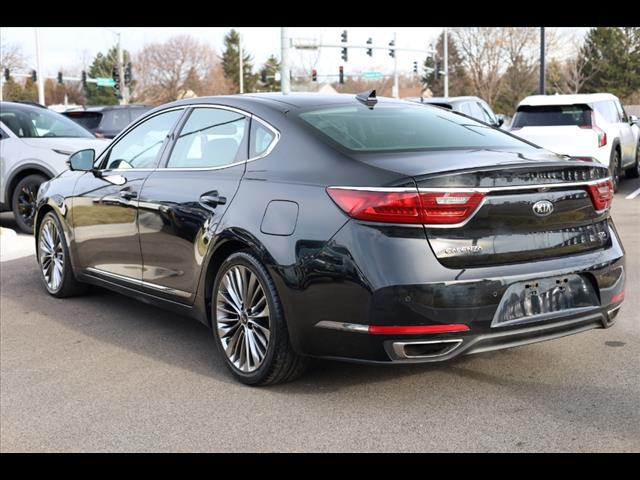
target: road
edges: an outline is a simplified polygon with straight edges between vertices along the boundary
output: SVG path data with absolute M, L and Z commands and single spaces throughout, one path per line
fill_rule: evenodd
M 614 202 L 613 214 L 628 254 L 627 298 L 614 327 L 524 347 L 464 357 L 444 365 L 366 366 L 318 361 L 304 377 L 293 383 L 266 388 L 244 387 L 233 380 L 217 354 L 209 331 L 198 323 L 98 288 L 85 297 L 63 300 L 51 299 L 41 287 L 33 255 L 1 263 L 0 382 L 0 451 L 14 451 L 442 451 L 579 451 L 640 451 L 640 265 L 640 197 L 629 201 L 624 197 L 640 187 L 640 181 L 625 181 Z M 0 225 L 11 228 L 10 220 L 3 214 Z

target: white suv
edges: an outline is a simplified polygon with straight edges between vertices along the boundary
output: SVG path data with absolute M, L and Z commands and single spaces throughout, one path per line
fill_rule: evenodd
M 640 153 L 640 130 L 637 117 L 627 115 L 616 96 L 605 93 L 591 94 L 561 95 L 537 95 L 526 97 L 518 106 L 510 130 L 513 134 L 554 152 L 588 160 L 592 158 L 609 167 L 616 190 L 623 170 L 630 177 L 638 177 L 640 173 L 639 157 Z

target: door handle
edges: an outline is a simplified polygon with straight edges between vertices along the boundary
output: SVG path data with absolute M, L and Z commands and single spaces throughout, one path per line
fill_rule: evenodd
M 211 191 L 213 192 L 208 192 L 200 196 L 200 202 L 209 206 L 214 207 L 225 204 L 227 200 L 226 197 L 219 196 L 217 191 Z
M 137 198 L 138 195 L 137 192 L 128 190 L 124 190 L 120 191 L 120 197 L 124 199 L 129 200 L 136 198 Z

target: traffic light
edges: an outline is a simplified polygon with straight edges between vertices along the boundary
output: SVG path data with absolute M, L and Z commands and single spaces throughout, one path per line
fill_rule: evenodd
M 128 62 L 125 67 L 124 76 L 124 84 L 128 86 L 131 84 L 132 78 L 132 66 L 131 62 Z
M 347 30 L 344 30 L 341 35 L 341 42 L 346 43 L 347 41 Z
M 345 46 L 343 49 L 342 47 L 342 52 L 341 57 L 343 61 L 347 62 L 348 60 L 348 54 L 347 49 Z
M 413 64 L 413 70 L 414 74 L 417 74 L 418 72 L 418 65 L 417 61 L 414 61 Z
M 395 41 L 393 40 L 389 42 L 389 47 L 391 47 L 389 50 L 389 56 L 393 58 L 395 58 L 395 49 L 393 48 L 391 48 L 395 46 Z
M 120 77 L 119 72 L 118 65 L 114 65 L 112 72 L 112 77 L 115 82 L 114 88 L 116 91 L 120 89 Z M 116 95 L 118 95 L 117 92 Z
M 33 82 L 37 82 L 37 72 L 36 70 L 32 70 L 31 73 L 31 77 L 33 81 Z
M 266 84 L 267 82 L 267 72 L 266 70 L 262 70 L 261 73 L 261 82 Z
M 317 71 L 314 67 L 311 72 L 312 80 L 313 82 L 317 82 Z
M 84 88 L 88 87 L 87 86 L 87 75 L 86 71 L 82 71 L 81 74 L 81 79 L 83 87 Z
M 343 61 L 347 62 L 348 60 L 348 52 L 347 47 L 343 47 L 341 53 L 341 57 Z M 341 35 L 341 41 L 342 43 L 346 43 L 348 38 L 347 34 L 347 30 L 344 30 Z
M 4 71 L 4 77 L 6 81 L 9 81 L 10 77 L 10 72 L 9 68 L 5 68 Z
M 340 84 L 344 84 L 344 70 L 343 66 L 340 66 L 339 69 L 339 82 Z
M 63 84 L 63 76 L 62 72 L 58 72 L 57 79 L 57 80 L 59 84 Z
M 368 56 L 372 57 L 373 50 L 371 49 L 373 48 L 368 48 L 366 52 Z M 369 38 L 366 43 L 369 45 L 373 44 L 372 43 L 372 38 Z

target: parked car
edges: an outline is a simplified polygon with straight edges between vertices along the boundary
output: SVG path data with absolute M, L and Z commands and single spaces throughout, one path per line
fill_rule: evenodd
M 491 125 L 497 128 L 503 125 L 505 118 L 501 115 L 496 115 L 485 101 L 478 97 L 472 96 L 460 96 L 458 97 L 411 97 L 405 98 L 405 100 L 438 106 L 462 113 Z
M 76 108 L 65 111 L 63 114 L 88 130 L 98 138 L 105 138 L 112 139 L 130 123 L 151 109 L 152 107 L 144 105 L 115 105 L 111 106 L 100 106 L 81 108 Z
M 627 115 L 617 96 L 607 93 L 560 95 L 536 95 L 527 97 L 520 102 L 509 130 L 516 135 L 552 151 L 578 158 L 595 159 L 609 168 L 616 191 L 623 171 L 630 177 L 637 178 L 640 174 L 640 131 L 637 117 Z
M 0 211 L 13 210 L 19 230 L 28 233 L 32 232 L 36 195 L 40 184 L 54 177 L 68 168 L 66 162 L 70 154 L 80 149 L 93 148 L 99 153 L 106 147 L 108 141 L 96 139 L 91 133 L 63 116 L 46 108 L 23 103 L 3 102 L 0 105 L 0 172 L 2 181 L 0 183 Z
M 194 317 L 212 329 L 219 352 L 234 376 L 247 384 L 268 384 L 289 380 L 301 374 L 309 356 L 382 364 L 442 361 L 463 355 L 547 340 L 612 324 L 624 297 L 624 251 L 608 210 L 613 196 L 608 170 L 598 163 L 567 159 L 465 116 L 400 100 L 375 98 L 375 91 L 361 95 L 257 94 L 186 99 L 155 108 L 122 132 L 100 156 L 87 149 L 70 157 L 71 170 L 40 187 L 36 224 L 38 261 L 44 286 L 53 297 L 81 294 L 86 284 L 97 284 Z

